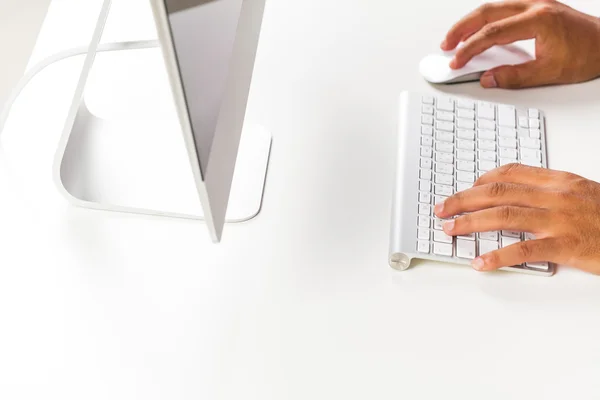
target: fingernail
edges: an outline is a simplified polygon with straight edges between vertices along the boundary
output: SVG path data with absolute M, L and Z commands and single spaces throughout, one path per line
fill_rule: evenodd
M 455 58 L 453 58 L 450 62 L 449 67 L 452 69 L 456 69 L 457 67 L 457 62 Z
M 483 88 L 495 88 L 498 86 L 495 78 L 493 74 L 491 73 L 485 73 L 481 78 L 480 82 Z
M 484 260 L 481 257 L 475 258 L 472 263 L 472 267 L 476 270 L 480 271 L 483 270 L 485 264 Z
M 444 39 L 440 46 L 442 50 L 445 50 L 447 46 L 447 41 L 445 40 Z
M 434 212 L 436 215 L 440 215 L 443 211 L 444 207 L 444 202 L 442 202 L 437 204 L 436 204 L 434 208 Z
M 454 229 L 455 223 L 454 219 L 447 221 L 443 224 L 444 231 L 449 232 L 450 232 Z

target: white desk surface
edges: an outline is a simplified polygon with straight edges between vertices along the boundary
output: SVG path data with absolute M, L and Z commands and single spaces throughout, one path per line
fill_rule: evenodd
M 397 123 L 396 102 L 400 90 L 443 91 L 491 100 L 540 107 L 548 114 L 550 166 L 600 179 L 597 163 L 600 80 L 582 85 L 519 91 L 484 91 L 474 84 L 430 88 L 417 74 L 418 60 L 437 46 L 447 27 L 478 1 L 406 1 L 268 0 L 248 117 L 269 127 L 276 135 L 262 214 L 253 222 L 227 227 L 222 245 L 211 245 L 206 229 L 200 223 L 71 209 L 52 186 L 50 168 L 60 131 L 34 129 L 30 121 L 10 122 L 0 144 L 0 396 L 5 399 L 344 399 L 593 399 L 600 397 L 600 278 L 563 268 L 551 279 L 508 273 L 482 274 L 467 268 L 424 262 L 403 274 L 390 269 L 386 262 Z M 90 0 L 58 18 L 70 0 L 55 0 L 54 24 L 61 23 L 66 36 L 62 48 L 92 32 L 94 19 Z M 133 13 L 117 0 L 113 20 L 129 22 L 129 30 L 148 25 L 149 12 Z M 51 93 L 32 106 L 36 120 L 53 121 Z M 145 0 L 127 1 L 128 5 L 143 7 Z

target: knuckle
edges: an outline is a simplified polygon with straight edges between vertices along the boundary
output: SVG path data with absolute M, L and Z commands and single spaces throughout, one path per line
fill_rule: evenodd
M 481 31 L 481 35 L 485 38 L 491 38 L 496 37 L 501 34 L 502 30 L 500 26 L 497 24 L 493 23 L 485 26 Z
M 546 0 L 542 1 L 534 7 L 533 11 L 536 16 L 544 18 L 550 17 L 552 18 L 557 16 L 560 14 L 560 10 L 557 6 L 556 2 L 552 0 Z
M 515 213 L 513 208 L 508 206 L 497 207 L 497 217 L 499 220 L 504 222 L 509 221 L 515 216 Z
M 515 174 L 519 174 L 519 171 L 521 171 L 523 167 L 521 164 L 513 163 L 511 163 L 499 168 L 498 171 L 500 175 L 507 176 L 512 176 Z
M 506 190 L 506 186 L 502 183 L 498 182 L 494 182 L 487 185 L 487 191 L 489 196 L 492 197 L 498 197 L 502 196 L 505 192 Z
M 517 246 L 518 256 L 524 260 L 529 260 L 533 254 L 533 246 L 531 243 L 525 242 L 520 242 Z

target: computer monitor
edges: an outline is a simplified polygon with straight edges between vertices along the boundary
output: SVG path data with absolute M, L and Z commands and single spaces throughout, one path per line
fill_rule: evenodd
M 264 9 L 265 0 L 151 0 L 152 8 L 178 114 L 204 214 L 204 218 L 215 241 L 220 240 L 224 226 L 245 115 Z

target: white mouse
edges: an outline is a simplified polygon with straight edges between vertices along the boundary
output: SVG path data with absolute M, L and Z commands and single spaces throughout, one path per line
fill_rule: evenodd
M 442 52 L 426 56 L 420 63 L 419 69 L 422 76 L 431 83 L 445 83 L 443 84 L 466 82 L 479 80 L 482 74 L 486 71 L 499 66 L 506 65 L 514 65 L 524 63 L 535 59 L 531 52 L 526 50 L 524 46 L 513 45 L 495 46 L 476 56 L 462 68 L 455 71 L 448 66 L 456 51 Z

